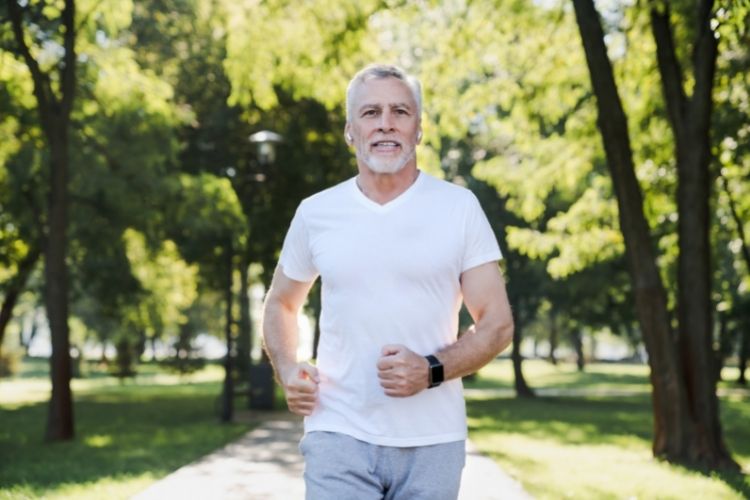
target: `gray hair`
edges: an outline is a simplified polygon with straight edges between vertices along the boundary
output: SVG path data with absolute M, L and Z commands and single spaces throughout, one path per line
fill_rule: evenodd
M 351 80 L 348 85 L 346 95 L 346 104 L 347 122 L 350 122 L 352 117 L 352 99 L 355 89 L 360 85 L 370 80 L 374 79 L 395 78 L 405 83 L 411 91 L 417 106 L 417 116 L 421 118 L 422 104 L 421 84 L 417 78 L 408 74 L 401 68 L 394 65 L 376 64 L 372 64 L 359 71 Z

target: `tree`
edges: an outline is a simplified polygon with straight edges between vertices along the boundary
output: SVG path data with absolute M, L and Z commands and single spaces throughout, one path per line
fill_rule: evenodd
M 437 2 L 407 2 L 384 6 L 376 2 L 351 3 L 332 1 L 312 3 L 288 16 L 292 3 L 281 1 L 249 6 L 230 5 L 232 28 L 228 36 L 227 73 L 232 84 L 232 101 L 251 109 L 255 106 L 272 114 L 284 109 L 284 97 L 299 101 L 309 96 L 342 114 L 346 80 L 364 64 L 376 60 L 393 60 L 422 78 L 426 104 L 423 115 L 424 139 L 419 149 L 420 168 L 439 176 L 454 154 L 470 168 L 488 158 L 498 158 L 507 154 L 504 145 L 508 130 L 518 129 L 518 135 L 528 139 L 526 122 L 503 126 L 499 120 L 516 118 L 527 95 L 522 95 L 521 82 L 534 64 L 517 64 L 536 56 L 543 38 L 524 36 L 532 26 L 556 21 L 549 13 L 530 8 L 523 1 L 454 3 L 449 5 Z M 532 319 L 539 301 L 533 297 L 535 279 L 528 276 L 538 267 L 527 258 L 508 249 L 508 275 L 513 274 L 509 293 L 519 289 L 519 298 L 513 302 L 515 312 L 523 311 Z M 538 119 L 551 132 L 565 126 L 564 115 L 584 102 L 587 92 L 579 82 L 570 77 L 566 82 L 575 92 L 555 94 L 565 96 L 562 107 L 551 97 L 536 108 L 551 111 Z M 507 189 L 507 182 L 479 174 L 478 180 L 492 183 L 492 195 L 483 199 L 490 217 L 498 227 L 505 226 L 500 210 L 520 211 L 513 188 Z M 565 170 L 552 163 L 535 175 L 551 190 L 561 178 L 568 187 L 571 171 L 581 170 L 580 148 L 572 148 Z M 547 65 L 553 76 L 559 61 L 565 61 L 568 54 L 560 43 L 559 60 Z M 520 353 L 516 352 L 517 381 L 524 393 Z M 552 158 L 560 152 L 561 139 L 544 148 Z M 587 249 L 592 253 L 610 243 L 592 238 L 599 246 Z M 341 143 L 340 135 L 333 133 L 324 143 Z M 527 141 L 526 148 L 531 151 L 539 149 L 539 142 Z M 517 320 L 515 349 L 520 345 L 521 329 Z M 320 137 L 309 133 L 294 144 L 307 144 L 305 137 Z M 473 176 L 462 172 L 461 179 L 470 182 Z M 279 43 L 277 33 L 289 33 Z M 535 73 L 527 79 L 535 83 L 539 75 Z M 435 30 L 440 30 L 441 36 L 435 40 Z M 517 265 L 520 259 L 531 265 Z M 483 189 L 476 182 L 471 188 Z
M 140 343 L 145 343 L 146 338 L 152 341 L 170 334 L 184 341 L 183 327 L 187 322 L 186 313 L 197 298 L 197 266 L 184 263 L 178 252 L 175 243 L 169 240 L 162 242 L 161 247 L 155 251 L 148 248 L 143 235 L 129 228 L 123 235 L 128 259 L 134 274 L 140 283 L 144 296 L 130 312 L 130 322 L 140 334 Z
M 169 233 L 187 262 L 198 264 L 201 287 L 224 294 L 224 332 L 227 344 L 227 353 L 225 359 L 225 379 L 223 397 L 222 421 L 230 421 L 233 415 L 234 377 L 233 367 L 235 326 L 233 307 L 235 294 L 235 274 L 238 264 L 236 249 L 244 246 L 247 236 L 247 224 L 238 199 L 228 179 L 204 173 L 198 176 L 182 175 L 174 188 L 169 219 L 173 221 Z
M 0 293 L 3 297 L 0 309 L 0 358 L 4 338 L 15 307 L 41 256 L 41 215 L 43 208 L 37 187 L 40 156 L 30 145 L 29 136 L 34 134 L 25 125 L 35 120 L 32 113 L 33 97 L 29 99 L 33 87 L 26 77 L 25 65 L 13 58 L 11 54 L 0 51 L 0 117 L 0 229 Z
M 699 2 L 693 45 L 693 91 L 691 96 L 686 96 L 685 79 L 679 64 L 670 23 L 670 6 L 668 2 L 650 5 L 651 25 L 657 47 L 657 56 L 668 116 L 675 138 L 675 158 L 678 175 L 679 246 L 678 297 L 679 335 L 676 339 L 671 328 L 665 293 L 650 240 L 650 230 L 643 211 L 643 199 L 635 172 L 626 115 L 621 103 L 608 54 L 600 19 L 592 0 L 573 1 L 594 92 L 597 97 L 598 123 L 618 201 L 620 224 L 623 234 L 639 320 L 648 351 L 652 385 L 655 429 L 653 453 L 672 461 L 711 467 L 736 467 L 723 442 L 712 365 L 708 223 L 710 142 L 709 137 L 713 81 L 717 49 L 715 35 L 711 27 L 712 1 Z
M 84 314 L 78 305 L 84 302 L 87 325 L 103 344 L 117 337 L 119 345 L 140 355 L 144 349 L 146 333 L 152 340 L 162 332 L 155 332 L 156 324 L 143 324 L 146 317 L 135 312 L 147 307 L 150 286 L 137 276 L 137 265 L 128 257 L 126 233 L 133 230 L 142 233 L 154 259 L 163 245 L 168 221 L 165 216 L 171 186 L 176 176 L 173 166 L 178 149 L 176 131 L 185 119 L 174 104 L 170 86 L 136 64 L 131 50 L 116 43 L 102 43 L 86 48 L 87 63 L 84 69 L 81 102 L 74 115 L 75 131 L 73 136 L 75 164 L 79 166 L 71 180 L 71 246 L 74 251 L 70 260 L 73 271 L 73 314 Z M 121 38 L 129 22 L 126 15 L 106 37 Z M 102 328 L 101 321 L 116 325 Z M 106 10 L 99 17 L 107 16 Z
M 747 139 L 750 131 L 747 125 L 750 121 L 750 34 L 750 4 L 738 2 L 717 10 L 718 32 L 723 45 L 717 63 L 716 102 L 712 132 L 718 184 L 716 188 L 716 215 L 718 219 L 714 225 L 714 247 L 718 256 L 717 276 L 715 290 L 729 339 L 726 354 L 734 353 L 738 354 L 740 371 L 737 383 L 746 384 L 745 371 L 750 350 L 750 331 L 748 306 L 750 301 L 750 181 L 750 143 Z
M 33 40 L 35 31 L 27 32 L 23 14 L 31 15 L 32 6 L 10 0 L 7 6 L 18 53 L 27 65 L 33 81 L 39 119 L 49 150 L 49 196 L 44 250 L 45 264 L 45 301 L 52 338 L 51 374 L 52 388 L 45 439 L 53 441 L 71 439 L 74 434 L 72 396 L 70 388 L 71 373 L 68 316 L 68 274 L 66 264 L 68 215 L 69 140 L 70 118 L 74 100 L 76 84 L 76 49 L 75 0 L 65 0 L 62 12 L 54 12 L 52 19 L 60 18 L 58 37 L 63 38 L 59 45 L 62 50 L 62 57 L 46 71 L 32 52 L 39 49 L 29 44 L 29 37 Z M 47 12 L 37 5 L 33 23 L 48 24 Z M 46 6 L 49 10 L 58 11 L 56 7 Z

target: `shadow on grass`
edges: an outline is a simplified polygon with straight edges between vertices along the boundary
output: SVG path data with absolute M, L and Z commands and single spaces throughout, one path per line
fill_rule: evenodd
M 625 446 L 634 440 L 640 441 L 646 449 L 650 449 L 652 436 L 652 410 L 649 395 L 640 396 L 588 398 L 569 397 L 504 398 L 473 400 L 467 402 L 470 430 L 479 433 L 520 434 L 538 439 L 569 445 L 611 444 Z M 745 398 L 721 400 L 721 418 L 726 442 L 736 460 L 747 461 L 750 456 L 750 426 L 746 425 L 750 417 L 750 406 Z M 687 468 L 693 472 L 720 479 L 744 498 L 750 498 L 750 476 L 737 472 L 719 472 Z M 531 462 L 526 467 L 534 468 L 535 464 Z
M 148 472 L 157 478 L 208 453 L 243 434 L 250 427 L 246 424 L 219 425 L 213 403 L 220 388 L 216 383 L 175 386 L 133 386 L 111 387 L 96 393 L 79 396 L 75 401 L 76 438 L 68 442 L 49 444 L 43 442 L 47 403 L 30 404 L 13 410 L 0 410 L 0 485 L 1 489 L 28 488 L 40 495 L 63 484 L 93 482 L 104 477 L 137 476 Z
M 694 466 L 683 464 L 672 464 L 672 466 L 682 469 L 686 471 L 699 474 L 708 478 L 718 479 L 723 482 L 729 487 L 735 491 L 743 498 L 750 498 L 750 476 L 742 471 L 710 470 L 700 466 Z
M 731 399 L 720 400 L 720 409 L 721 421 L 726 442 L 729 450 L 735 457 L 750 457 L 750 427 L 748 423 L 750 419 L 750 405 L 746 399 Z M 744 498 L 750 498 L 750 474 L 738 472 L 710 472 L 706 474 L 719 478 L 736 491 Z
M 738 472 L 717 472 L 706 474 L 706 475 L 720 479 L 744 498 L 750 498 L 750 477 L 746 474 Z
M 565 444 L 580 444 L 617 443 L 623 438 L 650 439 L 651 428 L 650 401 L 644 397 L 598 398 L 538 397 L 529 399 L 494 399 L 469 401 L 467 405 L 472 430 L 483 432 L 492 432 L 515 433 L 558 442 Z

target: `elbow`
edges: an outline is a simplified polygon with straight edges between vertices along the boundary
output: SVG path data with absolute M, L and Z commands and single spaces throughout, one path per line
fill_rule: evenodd
M 514 323 L 511 317 L 509 317 L 500 322 L 496 327 L 495 332 L 493 350 L 496 356 L 503 352 L 513 341 L 514 331 Z

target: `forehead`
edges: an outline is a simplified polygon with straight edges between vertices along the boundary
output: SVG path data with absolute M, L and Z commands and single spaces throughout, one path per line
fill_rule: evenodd
M 416 103 L 411 90 L 405 82 L 396 78 L 389 77 L 387 78 L 372 78 L 358 85 L 353 92 L 353 109 L 358 109 L 362 107 L 371 105 L 388 106 L 396 104 L 405 104 L 416 109 Z

